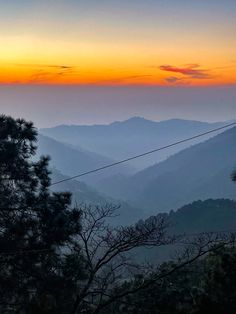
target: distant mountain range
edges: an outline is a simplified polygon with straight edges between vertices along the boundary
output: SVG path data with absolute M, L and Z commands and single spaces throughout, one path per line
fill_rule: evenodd
M 210 198 L 225 198 L 236 199 L 235 185 L 230 181 L 230 174 L 236 166 L 236 128 L 232 128 L 218 135 L 200 139 L 201 143 L 192 142 L 178 147 L 178 152 L 171 150 L 165 150 L 156 160 L 165 158 L 166 159 L 134 174 L 134 169 L 125 164 L 99 172 L 95 175 L 89 175 L 78 179 L 92 186 L 91 190 L 103 196 L 105 200 L 109 199 L 122 200 L 133 208 L 141 208 L 147 217 L 153 214 L 178 208 L 188 203 L 198 200 L 204 200 Z M 49 154 L 52 158 L 51 164 L 63 174 L 71 176 L 112 163 L 114 159 L 107 157 L 108 152 L 112 155 L 120 154 L 120 158 L 141 146 L 142 150 L 151 148 L 154 142 L 160 145 L 208 131 L 224 124 L 219 122 L 213 124 L 195 121 L 179 120 L 171 120 L 160 122 L 155 122 L 136 117 L 126 121 L 113 123 L 109 125 L 79 126 L 59 126 L 54 128 L 40 130 L 45 134 L 51 135 L 54 139 L 44 135 L 39 135 L 39 154 Z M 104 147 L 103 154 L 97 152 L 102 145 Z M 88 151 L 93 147 L 96 152 Z M 172 155 L 167 158 L 167 154 Z
M 77 125 L 61 125 L 53 128 L 41 129 L 41 133 L 56 140 L 64 142 L 98 154 L 114 160 L 126 158 L 173 142 L 179 140 L 198 134 L 223 125 L 223 122 L 215 123 L 210 123 L 195 121 L 176 119 L 158 122 L 152 121 L 138 117 L 134 117 L 125 121 L 112 123 L 107 125 L 93 125 L 89 126 Z M 205 137 L 194 141 L 190 143 L 185 143 L 161 152 L 142 158 L 138 160 L 132 161 L 132 166 L 141 169 L 159 162 L 165 159 L 171 155 L 187 147 L 192 144 L 200 142 L 212 136 L 212 134 Z
M 225 198 L 236 199 L 236 188 L 235 184 L 231 182 L 230 177 L 231 173 L 236 167 L 236 128 L 234 127 L 204 142 L 183 150 L 162 162 L 137 173 L 129 178 L 120 175 L 106 179 L 99 183 L 97 188 L 101 191 L 111 196 L 129 200 L 134 204 L 144 209 L 148 215 L 177 208 L 193 201 L 201 199 L 202 200 L 210 198 Z
M 236 166 L 236 127 L 177 147 L 143 160 L 140 164 L 135 164 L 137 168 L 142 168 L 146 165 L 152 165 L 134 173 L 134 168 L 128 165 L 123 165 L 99 172 L 94 176 L 81 177 L 77 180 L 67 181 L 52 187 L 52 191 L 70 191 L 73 196 L 73 203 L 79 204 L 104 205 L 108 203 L 120 206 L 117 217 L 109 221 L 114 225 L 129 225 L 137 222 L 142 223 L 142 219 L 152 220 L 158 214 L 165 216 L 170 226 L 168 230 L 171 234 L 197 234 L 203 232 L 219 232 L 236 230 L 236 187 L 229 177 Z M 59 126 L 55 128 L 40 130 L 44 135 L 39 135 L 39 149 L 38 154 L 49 154 L 52 158 L 51 164 L 53 168 L 52 175 L 52 182 L 60 181 L 76 174 L 96 168 L 114 162 L 114 158 L 119 159 L 201 133 L 223 125 L 223 123 L 205 123 L 196 121 L 174 120 L 155 122 L 139 118 L 133 118 L 123 122 L 116 122 L 109 125 L 81 126 Z M 157 249 L 138 249 L 135 254 L 136 259 L 157 263 L 168 259 L 173 253 L 177 246 Z

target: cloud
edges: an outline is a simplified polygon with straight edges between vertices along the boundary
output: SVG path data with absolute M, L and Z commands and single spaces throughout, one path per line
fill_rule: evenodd
M 17 63 L 13 65 L 15 66 L 24 67 L 28 67 L 32 69 L 31 74 L 29 78 L 29 82 L 31 83 L 44 82 L 42 81 L 52 80 L 56 78 L 56 77 L 60 77 L 68 75 L 72 73 L 77 73 L 78 71 L 78 67 L 76 66 L 71 66 L 63 64 L 62 65 L 54 64 L 32 64 L 28 63 L 26 64 L 18 63 Z
M 201 69 L 199 64 L 189 64 L 184 67 L 178 67 L 170 65 L 161 65 L 159 68 L 164 71 L 182 74 L 182 75 L 195 79 L 207 79 L 211 78 L 211 75 L 209 74 L 209 70 L 207 70 Z
M 51 64 L 53 65 L 37 64 L 18 64 L 18 66 L 31 67 L 33 71 L 29 79 L 29 82 L 32 83 L 42 82 L 55 79 L 56 77 L 60 77 L 68 75 L 72 73 L 76 73 L 78 70 L 77 71 L 78 66 L 57 65 Z
M 76 66 L 61 65 L 51 64 L 28 64 L 16 63 L 18 64 L 14 64 L 14 65 L 22 67 L 40 68 L 47 68 L 64 69 L 73 69 L 78 67 Z
M 152 77 L 152 75 L 148 74 L 140 74 L 136 75 L 133 75 L 120 77 L 113 79 L 108 79 L 100 80 L 97 82 L 95 82 L 99 84 L 104 83 L 117 84 L 124 83 L 124 84 L 128 82 L 126 81 L 132 80 L 130 81 L 134 80 L 133 83 L 138 82 L 139 82 L 139 79 L 148 78 Z
M 175 83 L 182 80 L 182 78 L 174 77 L 176 76 L 169 76 L 171 77 L 167 77 L 165 80 L 166 82 L 171 83 Z

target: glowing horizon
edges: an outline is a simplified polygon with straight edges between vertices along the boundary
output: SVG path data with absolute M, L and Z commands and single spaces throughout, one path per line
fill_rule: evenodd
M 236 2 L 229 0 L 223 1 L 216 0 L 213 7 L 211 0 L 199 0 L 198 4 L 183 0 L 178 0 L 178 5 L 170 0 L 164 2 L 160 0 L 134 1 L 128 0 L 124 3 L 112 0 L 102 0 L 99 4 L 95 1 L 61 1 L 30 1 L 25 0 L 20 3 L 14 0 L 10 4 L 0 0 L 1 7 L 0 18 L 0 38 L 2 43 L 0 51 L 0 84 L 91 85 L 105 85 L 186 86 L 207 86 L 230 85 L 236 84 L 236 43 L 235 39 L 236 21 Z

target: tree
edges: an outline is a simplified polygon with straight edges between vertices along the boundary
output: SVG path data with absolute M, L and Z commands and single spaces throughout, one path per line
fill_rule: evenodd
M 229 247 L 224 247 L 219 250 L 213 252 L 205 259 L 204 264 L 204 271 L 201 282 L 200 286 L 200 293 L 197 300 L 195 308 L 193 312 L 194 314 L 209 313 L 222 314 L 226 313 L 228 314 L 232 314 L 236 313 L 236 249 L 234 245 Z
M 74 238 L 81 229 L 80 217 L 81 213 L 79 209 L 71 207 L 71 198 L 69 193 L 53 193 L 49 192 L 50 182 L 47 157 L 42 157 L 38 162 L 33 162 L 32 158 L 36 150 L 36 139 L 37 133 L 32 124 L 20 119 L 15 120 L 10 117 L 0 116 L 0 292 L 0 306 L 1 312 L 40 313 L 68 313 L 68 307 L 71 307 L 78 290 L 78 284 L 84 277 L 82 254 L 78 254 L 78 247 L 74 248 L 73 244 Z
M 111 303 L 122 297 L 118 294 L 114 297 L 114 287 L 121 284 L 124 280 L 140 273 L 149 272 L 148 266 L 143 267 L 133 260 L 129 253 L 142 246 L 148 247 L 165 245 L 173 243 L 174 237 L 166 236 L 166 231 L 167 223 L 164 218 L 160 216 L 150 221 L 143 222 L 132 226 L 114 228 L 109 225 L 108 221 L 116 216 L 116 212 L 117 206 L 108 205 L 101 207 L 85 206 L 82 211 L 82 229 L 79 233 L 79 249 L 83 249 L 82 250 L 87 262 L 86 267 L 89 273 L 86 283 L 78 296 L 74 306 L 73 314 L 81 310 L 85 301 L 93 305 L 92 313 L 98 313 Z
M 194 295 L 203 272 L 202 271 L 202 262 L 198 260 L 177 270 L 170 275 L 165 277 L 161 280 L 158 280 L 144 289 L 139 291 L 135 294 L 127 296 L 122 303 L 117 302 L 111 305 L 109 309 L 105 312 L 106 314 L 113 313 L 121 314 L 124 313 L 131 314 L 135 313 L 140 314 L 170 314 L 174 313 L 179 314 L 189 314 L 193 308 L 194 302 Z M 164 274 L 176 266 L 172 261 L 161 265 L 159 271 L 159 276 L 162 272 Z M 139 286 L 142 280 L 148 281 L 148 278 L 139 277 L 135 281 L 133 284 Z M 132 284 L 128 282 L 119 289 L 125 289 Z
M 236 171 L 233 172 L 231 178 L 232 176 L 232 181 L 236 182 Z
M 227 243 L 231 243 L 231 236 L 228 234 L 206 233 L 191 235 L 186 235 L 172 236 L 168 234 L 168 226 L 167 215 L 159 215 L 138 223 L 132 226 L 124 227 L 110 227 L 108 221 L 115 216 L 116 207 L 109 205 L 105 207 L 99 207 L 85 206 L 82 212 L 82 228 L 78 236 L 80 239 L 79 244 L 87 262 L 86 267 L 88 271 L 88 277 L 85 281 L 84 285 L 77 297 L 72 313 L 81 313 L 85 304 L 88 303 L 89 313 L 133 313 L 145 310 L 141 307 L 137 309 L 135 306 L 135 312 L 129 312 L 126 306 L 130 307 L 129 300 L 136 299 L 136 293 L 138 296 L 145 295 L 145 291 L 150 291 L 153 287 L 162 286 L 164 282 L 168 282 L 168 278 L 177 279 L 177 273 L 200 258 L 213 250 L 217 250 Z M 138 249 L 142 247 L 161 247 L 165 245 L 173 246 L 172 251 L 176 248 L 178 251 L 175 261 L 166 265 L 158 264 L 154 266 L 147 263 L 141 264 L 133 258 Z M 162 292 L 162 297 L 158 300 L 163 303 L 163 299 L 169 294 Z

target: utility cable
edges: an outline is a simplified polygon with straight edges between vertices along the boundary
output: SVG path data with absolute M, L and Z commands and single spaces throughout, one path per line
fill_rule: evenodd
M 84 176 L 110 168 L 129 161 L 143 157 L 168 148 L 196 139 L 215 132 L 222 130 L 226 128 L 231 127 L 236 125 L 236 121 L 232 123 L 228 124 L 221 127 L 216 128 L 203 133 L 198 134 L 194 136 L 186 138 L 170 144 L 151 150 L 122 160 L 102 166 L 103 167 L 96 168 L 67 178 L 54 182 L 50 185 L 50 187 L 65 182 Z

